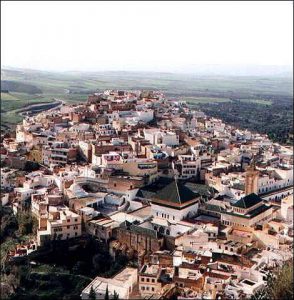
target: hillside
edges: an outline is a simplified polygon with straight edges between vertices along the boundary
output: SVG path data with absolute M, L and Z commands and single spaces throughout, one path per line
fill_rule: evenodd
M 15 92 L 31 94 L 41 94 L 42 92 L 43 91 L 39 88 L 31 84 L 25 83 L 18 81 L 5 80 L 1 80 L 1 92 L 5 91 L 6 93 Z
M 114 71 L 102 72 L 52 72 L 22 69 L 11 69 L 3 68 L 1 72 L 2 79 L 10 89 L 9 93 L 1 93 L 1 99 L 2 105 L 1 109 L 2 125 L 13 125 L 20 121 L 21 117 L 13 112 L 14 109 L 39 102 L 49 102 L 56 98 L 69 102 L 79 102 L 87 100 L 87 94 L 108 89 L 125 89 L 162 90 L 170 99 L 185 100 L 197 109 L 201 108 L 209 115 L 223 118 L 227 122 L 245 128 L 269 134 L 274 140 L 282 142 L 289 142 L 288 138 L 293 130 L 292 124 L 293 116 L 293 78 L 288 76 L 238 76 L 204 75 L 169 73 L 135 72 Z M 246 115 L 242 116 L 244 111 Z

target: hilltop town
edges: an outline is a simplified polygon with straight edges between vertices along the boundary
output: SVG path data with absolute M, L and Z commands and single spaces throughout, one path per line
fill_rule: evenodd
M 36 231 L 29 240 L 16 245 L 7 252 L 4 263 L 10 263 L 51 247 L 53 242 L 78 244 L 82 241 L 92 239 L 107 249 L 113 264 L 121 254 L 127 259 L 126 265 L 111 276 L 95 276 L 80 292 L 81 299 L 104 299 L 107 293 L 110 298 L 129 299 L 165 299 L 177 294 L 179 299 L 238 299 L 250 297 L 265 287 L 268 273 L 292 260 L 293 230 L 293 147 L 274 143 L 266 136 L 226 125 L 222 120 L 206 116 L 203 112 L 191 109 L 186 102 L 168 100 L 160 91 L 138 91 L 108 90 L 103 93 L 89 94 L 87 102 L 79 104 L 68 104 L 63 102 L 56 108 L 26 116 L 21 124 L 17 125 L 15 134 L 1 139 L 1 208 L 10 207 L 13 214 L 29 213 L 36 222 Z

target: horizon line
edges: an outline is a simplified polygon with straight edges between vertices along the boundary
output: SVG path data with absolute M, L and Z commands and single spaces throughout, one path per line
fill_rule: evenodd
M 185 67 L 177 67 L 183 70 L 159 70 L 137 69 L 131 69 L 127 70 L 123 69 L 69 69 L 63 70 L 51 69 L 39 68 L 23 67 L 7 65 L 1 65 L 1 71 L 4 69 L 16 69 L 32 71 L 49 72 L 63 73 L 67 73 L 78 72 L 83 73 L 90 72 L 88 73 L 103 72 L 124 72 L 154 73 L 182 74 L 191 74 L 208 73 L 205 75 L 219 75 L 234 71 L 241 72 L 239 73 L 253 71 L 255 70 L 246 70 L 247 67 L 251 68 L 255 67 L 259 68 L 256 73 L 264 68 L 265 70 L 271 68 L 277 68 L 286 69 L 281 72 L 288 73 L 287 77 L 293 77 L 293 65 L 273 65 L 251 64 L 194 64 L 190 67 L 220 67 L 231 68 L 231 70 L 216 70 L 217 74 L 213 74 L 213 70 L 196 70 L 195 71 L 189 70 L 184 70 Z M 247 75 L 229 74 L 232 76 L 250 76 L 249 74 Z M 243 69 L 233 69 L 239 67 Z M 274 73 L 271 75 L 279 75 Z M 253 76 L 259 76 L 257 75 L 250 75 Z

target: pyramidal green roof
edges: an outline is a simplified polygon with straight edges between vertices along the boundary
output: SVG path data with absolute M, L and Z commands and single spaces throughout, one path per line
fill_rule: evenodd
M 168 201 L 179 204 L 182 204 L 196 198 L 198 195 L 192 191 L 192 190 L 185 186 L 181 183 L 174 179 L 167 185 L 156 193 L 154 196 L 155 199 L 163 200 Z

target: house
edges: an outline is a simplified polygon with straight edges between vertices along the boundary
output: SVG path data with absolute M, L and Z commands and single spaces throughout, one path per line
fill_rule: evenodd
M 38 246 L 43 245 L 47 240 L 51 240 L 55 239 L 60 240 L 65 240 L 67 239 L 81 236 L 81 216 L 71 211 L 68 207 L 64 206 L 59 206 L 55 207 L 53 206 L 49 206 L 47 214 L 40 216 L 39 223 L 39 228 L 37 232 L 37 240 Z
M 162 144 L 163 144 L 167 146 L 175 146 L 179 145 L 179 137 L 175 132 L 171 131 L 165 131 L 157 129 L 158 128 L 146 129 L 144 128 L 143 132 L 144 136 L 144 138 L 150 142 L 150 143 L 155 145 Z
M 180 179 L 185 179 L 193 177 L 197 177 L 200 173 L 201 163 L 201 159 L 192 154 L 193 155 L 178 155 L 178 160 L 176 160 L 173 164 L 173 169 L 177 171 L 178 177 Z
M 265 203 L 258 195 L 253 193 L 242 198 L 234 203 L 231 203 L 231 209 L 223 210 L 221 213 L 221 220 L 222 224 L 232 226 L 249 227 L 253 227 L 258 224 L 266 222 L 273 219 L 274 214 L 273 205 Z
M 133 289 L 137 282 L 137 276 L 138 274 L 137 269 L 128 267 L 122 270 L 122 271 L 112 278 L 97 277 L 82 291 L 81 295 L 81 299 L 85 300 L 90 299 L 89 297 L 91 289 L 93 289 L 95 293 L 96 299 L 105 299 L 106 290 L 108 290 L 109 299 L 113 299 L 114 293 L 118 294 L 119 299 L 128 299 Z
M 179 181 L 175 179 L 161 177 L 155 182 L 149 185 L 139 189 L 136 195 L 137 198 L 144 199 L 148 200 L 151 204 L 151 210 L 153 216 L 160 217 L 172 221 L 180 221 L 186 217 L 194 215 L 197 213 L 200 196 Z
M 158 298 L 162 293 L 162 287 L 167 283 L 172 282 L 173 274 L 173 268 L 166 267 L 164 268 L 156 264 L 144 264 L 140 270 L 138 274 L 139 293 L 140 293 L 142 297 L 146 298 L 153 297 L 157 295 Z

